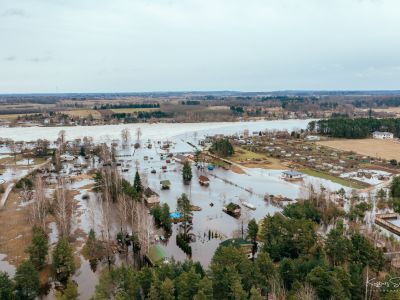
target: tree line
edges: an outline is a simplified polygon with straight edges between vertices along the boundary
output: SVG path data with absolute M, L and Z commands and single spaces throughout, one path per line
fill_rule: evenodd
M 324 119 L 316 121 L 311 121 L 308 125 L 308 129 L 311 131 L 315 131 L 319 134 L 338 138 L 359 139 L 369 137 L 375 131 L 387 131 L 393 133 L 395 137 L 400 137 L 400 119 L 388 118 L 383 119 L 369 118 L 359 118 L 353 119 L 340 117 L 336 118 Z

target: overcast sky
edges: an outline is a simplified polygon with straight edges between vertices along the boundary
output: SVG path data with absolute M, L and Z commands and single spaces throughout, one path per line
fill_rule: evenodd
M 36 0 L 0 0 L 0 93 L 61 92 L 117 92 L 207 90 L 265 91 L 291 89 L 400 89 L 400 0 L 394 0 Z

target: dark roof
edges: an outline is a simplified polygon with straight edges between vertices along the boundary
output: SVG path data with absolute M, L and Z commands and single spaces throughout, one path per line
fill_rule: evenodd
M 240 238 L 236 238 L 232 239 L 229 239 L 224 241 L 219 245 L 227 247 L 230 246 L 237 247 L 248 246 L 252 246 L 251 242 L 248 241 L 244 239 Z

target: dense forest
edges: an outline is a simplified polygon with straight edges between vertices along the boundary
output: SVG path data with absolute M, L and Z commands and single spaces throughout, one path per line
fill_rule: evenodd
M 260 225 L 250 226 L 254 221 L 249 223 L 248 234 L 250 240 L 261 242 L 261 249 L 255 260 L 250 260 L 237 248 L 220 246 L 215 253 L 208 270 L 204 270 L 199 263 L 194 263 L 189 260 L 183 263 L 173 261 L 155 268 L 144 267 L 138 273 L 128 267 L 116 268 L 102 276 L 93 299 L 218 299 L 265 299 L 265 297 L 275 295 L 277 299 L 364 299 L 366 289 L 364 285 L 367 268 L 370 276 L 375 277 L 385 264 L 382 251 L 374 248 L 372 243 L 358 232 L 347 230 L 340 219 L 324 239 L 318 233 L 321 212 L 311 200 L 289 205 L 282 214 L 278 213 L 273 216 L 266 216 Z M 382 299 L 398 299 L 400 293 L 386 290 L 379 295 L 377 291 L 367 291 Z
M 388 118 L 384 119 L 368 118 L 359 118 L 355 119 L 347 118 L 332 118 L 330 119 L 324 119 L 310 122 L 307 128 L 311 131 L 315 131 L 319 134 L 339 138 L 353 138 L 357 139 L 369 137 L 374 131 L 387 131 L 393 133 L 395 137 L 400 137 L 400 119 Z

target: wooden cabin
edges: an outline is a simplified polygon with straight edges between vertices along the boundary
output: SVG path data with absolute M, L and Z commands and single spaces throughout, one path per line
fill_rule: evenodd
M 200 175 L 199 177 L 199 181 L 200 185 L 205 186 L 209 186 L 209 182 L 210 182 L 209 178 L 203 175 Z

